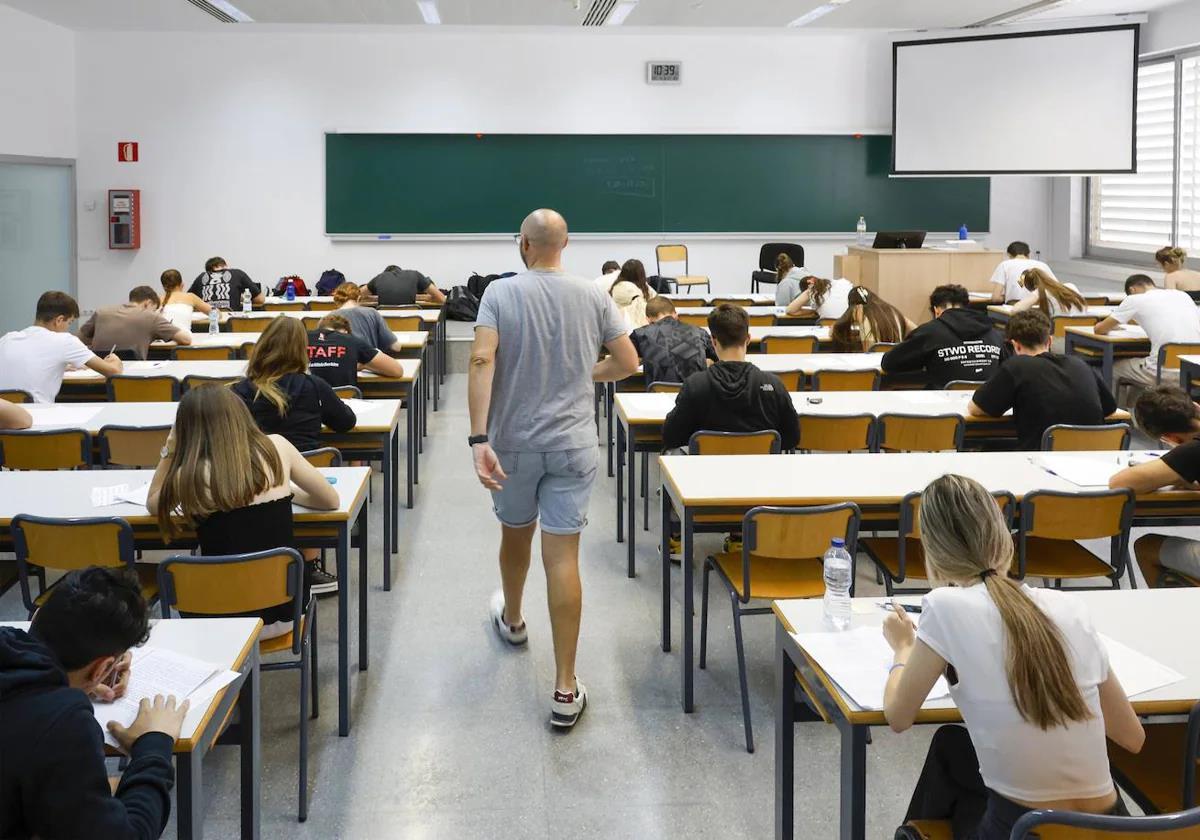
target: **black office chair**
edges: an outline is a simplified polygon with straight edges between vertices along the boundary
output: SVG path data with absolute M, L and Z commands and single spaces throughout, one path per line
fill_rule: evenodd
M 792 243 L 767 243 L 761 247 L 758 261 L 759 269 L 752 273 L 751 292 L 757 293 L 761 284 L 778 284 L 778 278 L 774 270 L 777 257 L 780 253 L 787 253 L 795 265 L 804 266 L 805 254 L 803 246 Z

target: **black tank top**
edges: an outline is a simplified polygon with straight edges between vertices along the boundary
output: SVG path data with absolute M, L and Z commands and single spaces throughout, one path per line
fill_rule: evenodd
M 216 512 L 198 524 L 196 529 L 202 555 L 215 556 L 250 553 L 283 547 L 293 547 L 292 494 L 282 498 L 230 510 Z M 291 601 L 280 605 L 245 615 L 261 617 L 266 624 L 294 619 Z M 308 580 L 305 574 L 304 590 L 307 603 Z

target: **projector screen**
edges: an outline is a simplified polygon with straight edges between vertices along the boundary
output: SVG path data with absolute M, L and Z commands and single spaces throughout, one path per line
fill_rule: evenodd
M 893 175 L 983 174 L 1075 174 L 1132 173 L 1135 168 L 1135 128 L 1138 25 L 1035 32 L 895 43 L 893 47 Z

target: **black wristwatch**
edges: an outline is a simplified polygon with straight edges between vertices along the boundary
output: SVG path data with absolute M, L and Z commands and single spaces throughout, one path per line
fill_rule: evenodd
M 483 443 L 488 443 L 489 439 L 487 434 L 481 434 L 479 435 L 473 435 L 468 437 L 468 442 L 470 446 Z

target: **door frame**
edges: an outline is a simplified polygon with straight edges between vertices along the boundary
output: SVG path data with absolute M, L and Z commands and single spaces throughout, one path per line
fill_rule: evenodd
M 77 180 L 76 159 L 0 154 L 0 164 L 38 165 L 68 167 L 70 174 L 70 210 L 69 217 L 70 227 L 69 231 L 70 241 L 70 287 L 69 292 L 78 302 L 78 229 Z

